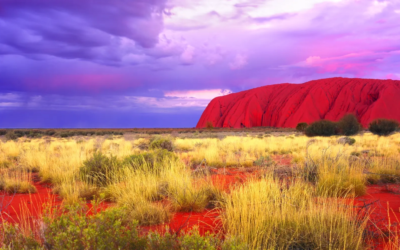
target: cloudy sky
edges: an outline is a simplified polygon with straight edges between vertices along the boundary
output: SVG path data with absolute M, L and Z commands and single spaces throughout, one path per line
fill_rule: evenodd
M 269 84 L 289 82 L 300 83 L 310 80 L 337 76 L 386 79 L 400 79 L 400 1 L 395 0 L 166 0 L 0 0 L 0 127 L 194 127 L 207 104 L 214 97 Z

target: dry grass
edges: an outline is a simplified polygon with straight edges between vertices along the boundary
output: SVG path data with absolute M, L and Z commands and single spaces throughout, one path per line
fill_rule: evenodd
M 229 235 L 237 237 L 249 245 L 251 249 L 363 249 L 363 233 L 365 222 L 358 220 L 354 211 L 336 199 L 316 198 L 316 192 L 309 184 L 298 181 L 289 185 L 287 189 L 269 176 L 259 181 L 255 180 L 234 190 L 230 195 L 226 195 L 224 205 L 225 211 L 222 216 L 225 227 Z
M 37 191 L 35 187 L 31 182 L 31 174 L 25 171 L 21 170 L 16 170 L 12 171 L 6 170 L 1 170 L 0 173 L 1 174 L 0 181 L 0 190 L 3 190 L 10 194 L 18 193 L 22 194 L 31 193 L 36 193 Z
M 135 166 L 124 163 L 124 159 L 128 156 L 149 151 L 150 136 L 136 134 L 133 140 L 126 140 L 120 137 L 92 137 L 69 139 L 37 139 L 0 142 L 0 170 L 3 174 L 0 178 L 0 189 L 22 192 L 32 192 L 31 173 L 37 171 L 42 181 L 52 182 L 55 191 L 63 198 L 65 204 L 74 204 L 95 197 L 104 196 L 114 202 L 119 207 L 126 207 L 126 219 L 139 221 L 141 225 L 158 224 L 169 220 L 173 212 L 182 211 L 186 212 L 199 211 L 216 206 L 222 206 L 224 210 L 222 218 L 228 237 L 239 238 L 253 249 L 361 249 L 365 247 L 362 238 L 365 222 L 363 218 L 357 218 L 350 204 L 345 205 L 340 197 L 351 198 L 365 193 L 367 183 L 388 182 L 396 182 L 400 177 L 400 135 L 396 134 L 385 137 L 378 137 L 369 133 L 353 136 L 356 141 L 354 145 L 342 145 L 337 142 L 338 137 L 320 137 L 310 138 L 289 133 L 272 136 L 261 133 L 250 135 L 235 136 L 226 131 L 226 137 L 216 138 L 182 138 L 181 134 L 173 139 L 173 146 L 177 157 L 167 158 L 153 164 L 139 160 Z M 266 176 L 260 179 L 250 179 L 244 184 L 234 185 L 229 192 L 222 191 L 214 186 L 209 176 L 196 177 L 192 175 L 193 167 L 201 163 L 208 166 L 223 167 L 252 167 L 255 161 L 261 157 L 272 157 L 275 155 L 284 156 L 290 159 L 295 171 L 293 176 L 286 180 L 275 181 L 272 172 L 276 166 L 265 166 Z M 92 157 L 95 152 L 100 152 L 108 157 L 113 156 L 121 163 L 112 173 L 104 186 L 97 186 L 81 176 L 80 171 L 84 162 Z

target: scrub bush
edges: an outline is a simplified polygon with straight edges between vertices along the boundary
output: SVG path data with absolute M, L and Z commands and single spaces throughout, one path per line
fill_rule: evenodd
M 100 152 L 95 152 L 91 158 L 83 162 L 83 166 L 80 170 L 80 174 L 82 179 L 92 184 L 99 186 L 104 186 L 108 184 L 112 178 L 114 170 L 115 172 L 121 166 L 121 162 L 114 156 L 109 156 L 109 157 L 105 155 Z
M 382 136 L 382 135 L 385 136 L 395 131 L 399 128 L 399 124 L 398 122 L 394 120 L 382 119 L 376 119 L 369 124 L 369 131 L 370 131 L 374 134 Z
M 8 131 L 5 136 L 6 140 L 14 140 L 18 139 L 18 136 L 12 131 Z
M 212 122 L 211 121 L 207 121 L 206 124 L 206 128 L 209 129 L 213 129 L 214 127 Z
M 301 132 L 305 132 L 303 131 L 307 128 L 308 124 L 304 122 L 300 122 L 302 123 L 298 123 L 296 127 L 296 130 Z
M 150 142 L 149 149 L 164 149 L 172 152 L 173 151 L 173 147 L 172 142 L 171 140 L 166 138 L 156 137 Z
M 331 136 L 336 134 L 337 128 L 337 124 L 334 122 L 327 120 L 322 120 L 311 123 L 305 130 L 305 134 L 308 136 Z
M 137 223 L 135 222 L 129 225 L 124 225 L 121 219 L 125 216 L 125 212 L 123 208 L 110 208 L 102 212 L 89 216 L 85 215 L 90 211 L 87 207 L 83 208 L 76 206 L 71 206 L 55 218 L 48 216 L 43 219 L 46 225 L 44 232 L 45 244 L 49 249 L 105 249 L 145 249 L 147 243 L 145 238 L 141 238 L 137 230 Z M 55 211 L 53 212 L 59 214 L 59 212 Z M 92 211 L 96 211 L 95 207 Z
M 357 134 L 362 128 L 361 124 L 358 121 L 356 116 L 352 114 L 347 114 L 337 123 L 338 127 L 339 133 L 348 136 Z
M 141 168 L 146 165 L 147 169 L 151 169 L 153 170 L 164 161 L 169 159 L 170 160 L 176 160 L 179 158 L 172 152 L 162 149 L 160 150 L 156 150 L 152 152 L 147 152 L 138 154 L 134 154 L 126 157 L 123 162 L 124 165 L 127 165 L 135 169 L 137 169 Z

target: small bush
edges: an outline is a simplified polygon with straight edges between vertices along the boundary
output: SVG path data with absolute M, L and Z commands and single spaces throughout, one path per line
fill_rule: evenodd
M 322 120 L 311 123 L 305 130 L 305 134 L 308 136 L 331 136 L 336 134 L 337 127 L 336 123 L 333 122 L 328 120 Z
M 216 235 L 208 233 L 202 236 L 199 232 L 198 227 L 194 227 L 190 230 L 185 232 L 180 235 L 172 234 L 168 232 L 162 235 L 157 232 L 153 232 L 149 233 L 148 238 L 148 244 L 146 249 L 151 250 L 169 250 L 173 249 L 192 250 L 197 249 L 218 250 L 216 249 L 225 250 L 246 250 L 250 249 L 247 245 L 235 238 L 226 238 L 222 240 Z
M 173 151 L 173 148 L 172 141 L 168 139 L 159 137 L 160 138 L 154 138 L 151 142 L 149 146 L 150 149 L 164 149 L 169 151 Z
M 12 131 L 8 131 L 5 136 L 6 140 L 14 140 L 18 139 L 18 136 Z
M 361 124 L 358 121 L 356 116 L 352 114 L 347 114 L 337 123 L 338 127 L 339 133 L 347 136 L 352 135 L 354 135 L 360 132 L 362 128 Z
M 15 225 L 3 220 L 2 222 L 0 233 L 0 249 L 42 249 L 39 242 L 35 238 L 33 231 L 27 233 L 29 234 L 24 233 L 22 228 L 17 224 Z
M 4 189 L 7 193 L 11 194 L 18 193 L 23 194 L 32 193 L 36 193 L 37 191 L 36 187 L 30 183 L 25 181 L 19 182 L 8 182 L 6 181 L 4 185 Z
M 68 132 L 62 132 L 61 134 L 60 132 L 60 137 L 65 138 L 66 138 L 70 136 Z
M 102 136 L 108 134 L 104 131 L 97 131 L 96 134 L 98 136 Z
M 206 128 L 209 129 L 213 129 L 214 127 L 213 123 L 211 121 L 207 121 L 206 124 Z
M 85 214 L 89 212 L 88 208 L 80 208 L 78 205 L 73 207 L 68 207 L 64 213 L 54 212 L 60 215 L 55 218 L 47 215 L 44 219 L 46 226 L 44 231 L 45 245 L 50 249 L 100 249 L 104 250 L 109 249 L 145 249 L 146 245 L 146 238 L 139 236 L 137 229 L 137 223 L 134 222 L 127 226 L 123 225 L 122 220 L 126 213 L 123 208 L 110 208 L 102 212 L 89 216 Z
M 302 123 L 298 123 L 296 127 L 296 130 L 301 132 L 305 132 L 303 131 L 307 128 L 308 124 L 304 122 L 300 122 Z
M 15 130 L 14 133 L 17 137 L 22 137 L 30 133 L 27 131 L 19 130 Z
M 144 201 L 137 204 L 136 204 L 134 208 L 129 212 L 129 217 L 132 221 L 136 221 L 141 225 L 154 225 L 163 223 L 167 222 L 171 219 L 172 215 L 170 212 L 169 208 L 163 205 L 159 204 L 153 204 L 149 202 Z
M 121 165 L 120 161 L 114 156 L 109 157 L 105 155 L 100 152 L 95 152 L 92 157 L 84 162 L 83 166 L 80 170 L 81 177 L 86 181 L 92 184 L 99 186 L 104 186 L 108 184 L 111 180 L 113 175 L 113 171 L 117 170 Z
M 57 133 L 56 132 L 55 130 L 47 130 L 46 132 L 45 130 L 45 135 L 52 136 L 53 136 Z
M 382 135 L 385 136 L 390 134 L 400 127 L 398 122 L 394 120 L 380 119 L 376 119 L 369 124 L 369 131 L 370 131 L 374 134 L 382 136 Z
M 352 145 L 357 141 L 354 138 L 346 137 L 342 137 L 338 139 L 337 142 L 337 143 L 345 145 L 348 144 L 348 145 Z
M 126 165 L 130 166 L 135 169 L 137 169 L 145 167 L 149 170 L 154 170 L 164 161 L 169 159 L 170 160 L 176 160 L 179 158 L 172 152 L 170 152 L 164 149 L 160 149 L 162 150 L 156 150 L 152 152 L 147 152 L 128 156 L 124 159 L 123 164 Z
M 200 212 L 209 207 L 213 207 L 219 202 L 221 195 L 217 188 L 209 187 L 206 186 L 202 187 L 195 188 L 191 186 L 191 183 L 184 183 L 182 186 L 172 187 L 169 190 L 168 196 L 171 200 L 171 204 L 175 211 L 184 212 Z
M 1 129 L 0 132 L 0 136 L 6 135 L 7 134 L 7 130 Z
M 275 164 L 275 162 L 268 154 L 266 157 L 262 156 L 253 162 L 254 167 L 255 166 L 262 167 L 268 167 Z

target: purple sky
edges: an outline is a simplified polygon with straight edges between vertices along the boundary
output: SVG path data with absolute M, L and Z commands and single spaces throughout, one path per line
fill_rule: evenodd
M 345 0 L 139 0 L 0 0 L 0 127 L 194 127 L 206 105 L 213 97 L 264 85 L 287 82 L 300 83 L 310 80 L 337 76 L 386 79 L 400 79 L 400 1 Z

